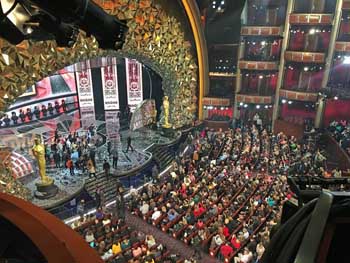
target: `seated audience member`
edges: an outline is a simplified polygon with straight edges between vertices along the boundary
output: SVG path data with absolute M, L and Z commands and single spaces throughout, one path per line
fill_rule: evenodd
M 251 262 L 253 259 L 253 255 L 251 251 L 250 251 L 246 248 L 245 247 L 243 254 L 241 253 L 238 254 L 238 257 L 234 257 L 234 263 L 251 263 Z
M 36 119 L 40 119 L 40 111 L 38 107 L 39 106 L 35 106 L 34 108 L 34 112 L 33 112 L 36 118 Z
M 85 237 L 85 241 L 88 243 L 93 242 L 95 239 L 93 232 L 90 230 L 89 229 L 86 233 Z
M 6 114 L 4 118 L 3 119 L 4 124 L 5 122 L 5 127 L 11 126 L 10 125 L 10 123 L 11 121 L 7 114 Z
M 154 221 L 158 219 L 162 214 L 161 211 L 159 211 L 155 206 L 154 210 L 153 215 L 152 213 L 151 219 Z
M 153 247 L 156 243 L 156 242 L 153 236 L 151 235 L 146 235 L 145 243 L 147 244 L 148 248 L 149 248 Z
M 41 109 L 42 115 L 44 118 L 47 117 L 47 110 L 45 105 L 41 105 Z
M 168 213 L 168 221 L 170 222 L 177 218 L 178 214 L 175 210 L 176 209 L 170 209 Z
M 55 108 L 57 114 L 61 113 L 60 112 L 60 106 L 58 101 L 55 101 L 54 104 L 55 104 L 54 108 Z
M 222 258 L 226 258 L 230 256 L 233 252 L 233 250 L 229 243 L 227 243 L 223 244 L 220 248 L 221 259 Z
M 122 250 L 120 242 L 119 242 L 116 240 L 113 241 L 112 250 L 112 252 L 115 256 L 115 254 L 119 254 Z
M 26 115 L 28 120 L 31 121 L 33 117 L 33 114 L 30 108 L 27 108 Z
M 139 209 L 142 215 L 146 215 L 149 211 L 149 204 L 145 201 L 143 201 L 143 205 L 139 208 L 141 209 Z
M 26 120 L 26 116 L 23 110 L 21 109 L 20 108 L 19 114 L 19 118 L 20 118 L 22 123 L 24 123 Z
M 12 120 L 14 125 L 16 125 L 18 122 L 18 115 L 17 117 L 16 112 L 12 112 L 11 115 L 11 120 Z
M 122 250 L 125 250 L 131 246 L 130 240 L 127 238 L 126 238 L 121 242 L 121 246 Z
M 48 103 L 48 108 L 47 108 L 50 115 L 53 115 L 54 111 L 54 109 L 52 105 L 52 103 Z

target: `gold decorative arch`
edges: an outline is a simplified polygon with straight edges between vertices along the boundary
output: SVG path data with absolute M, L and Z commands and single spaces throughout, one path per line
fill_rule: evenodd
M 32 84 L 66 66 L 98 56 L 124 56 L 135 58 L 151 67 L 162 77 L 164 93 L 169 96 L 171 105 L 170 119 L 175 128 L 189 124 L 193 121 L 197 107 L 197 98 L 196 94 L 198 85 L 197 76 L 198 67 L 190 44 L 185 38 L 180 22 L 166 14 L 162 7 L 149 0 L 117 0 L 113 1 L 96 1 L 104 3 L 103 8 L 109 13 L 121 20 L 126 20 L 129 29 L 123 49 L 118 51 L 100 49 L 96 40 L 91 37 L 87 37 L 81 32 L 75 45 L 71 48 L 59 48 L 54 41 L 35 42 L 25 41 L 19 45 L 14 46 L 0 39 L 0 111 L 24 92 Z

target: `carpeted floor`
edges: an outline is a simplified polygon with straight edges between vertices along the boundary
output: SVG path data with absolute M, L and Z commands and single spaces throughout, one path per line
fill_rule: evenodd
M 126 220 L 127 224 L 131 226 L 140 231 L 151 234 L 155 237 L 156 241 L 163 244 L 173 253 L 180 255 L 184 258 L 189 258 L 194 255 L 194 249 L 179 240 L 177 240 L 167 234 L 163 232 L 159 229 L 147 223 L 140 218 L 126 211 Z M 207 263 L 215 263 L 220 261 L 215 259 L 211 257 L 207 254 L 202 251 L 202 259 L 198 262 Z

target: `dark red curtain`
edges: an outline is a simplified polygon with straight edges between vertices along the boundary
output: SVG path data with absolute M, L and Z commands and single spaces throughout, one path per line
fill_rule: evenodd
M 229 116 L 231 119 L 233 116 L 233 112 L 232 108 L 221 110 L 220 108 L 218 109 L 212 109 L 208 110 L 208 118 L 210 118 L 214 115 L 223 116 Z

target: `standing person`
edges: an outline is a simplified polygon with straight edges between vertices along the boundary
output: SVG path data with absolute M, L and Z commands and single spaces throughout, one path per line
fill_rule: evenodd
M 112 152 L 111 153 L 112 148 L 112 144 L 111 141 L 108 141 L 107 144 L 107 150 L 109 157 L 111 156 Z
M 87 163 L 88 170 L 90 178 L 91 177 L 96 177 L 96 170 L 92 160 L 90 158 Z
M 56 151 L 54 153 L 54 160 L 56 168 L 60 168 L 61 167 L 60 162 L 61 162 L 61 158 L 59 153 L 60 152 Z
M 128 136 L 127 141 L 127 147 L 126 152 L 127 154 L 130 147 L 133 153 L 134 149 L 132 145 L 131 144 L 132 139 L 130 138 L 132 137 Z
M 11 118 L 13 122 L 13 123 L 15 126 L 18 122 L 18 115 L 17 117 L 16 112 L 12 112 L 11 115 L 12 115 Z
M 116 169 L 117 169 L 118 159 L 119 155 L 118 157 L 118 150 L 116 147 L 113 151 L 113 168 Z
M 54 111 L 54 109 L 52 105 L 52 103 L 48 103 L 48 110 L 50 115 L 53 115 Z
M 95 198 L 96 206 L 97 208 L 101 206 L 101 192 L 100 188 L 97 188 L 97 189 L 95 193 Z
M 104 160 L 103 167 L 106 178 L 107 176 L 107 179 L 110 173 L 110 166 L 109 162 L 105 159 Z
M 26 120 L 26 116 L 23 110 L 21 109 L 20 108 L 19 116 L 21 120 L 21 121 L 23 124 Z
M 66 165 L 67 167 L 70 171 L 71 176 L 74 176 L 74 166 L 73 162 L 71 158 L 70 157 L 67 161 Z
M 116 204 L 116 211 L 119 219 L 124 219 L 125 217 L 125 203 L 123 194 L 123 190 L 122 187 L 118 187 L 117 189 Z
M 77 206 L 77 214 L 81 216 L 82 217 L 83 217 L 85 210 L 85 200 L 83 199 L 81 200 L 80 201 Z

